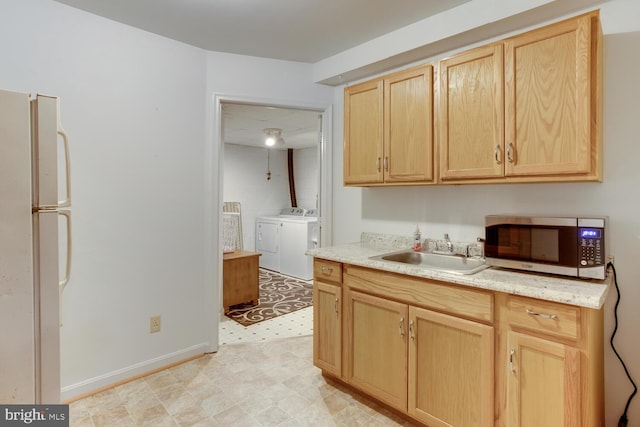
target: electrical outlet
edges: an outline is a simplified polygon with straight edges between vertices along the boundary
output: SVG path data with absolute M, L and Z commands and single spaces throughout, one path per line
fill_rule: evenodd
M 150 319 L 150 333 L 152 333 L 159 332 L 161 328 L 161 317 L 162 316 L 158 315 L 156 316 L 152 316 Z

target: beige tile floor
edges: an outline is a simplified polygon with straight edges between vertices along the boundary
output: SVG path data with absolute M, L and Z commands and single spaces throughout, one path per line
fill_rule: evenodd
M 221 346 L 218 352 L 128 383 L 75 402 L 70 405 L 70 425 L 75 427 L 86 426 L 238 426 L 410 426 L 411 424 L 357 395 L 351 393 L 336 384 L 328 383 L 312 363 L 312 336 L 274 339 L 270 341 L 235 344 Z
M 308 307 L 297 311 L 270 319 L 248 326 L 244 326 L 223 315 L 220 317 L 219 332 L 219 341 L 220 345 L 254 342 L 263 342 L 278 339 L 299 336 L 307 336 L 313 334 L 313 307 Z

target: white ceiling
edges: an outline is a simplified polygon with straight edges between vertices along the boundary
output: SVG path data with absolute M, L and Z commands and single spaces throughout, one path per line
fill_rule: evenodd
M 313 63 L 471 0 L 55 0 L 88 12 L 207 50 L 294 61 Z M 223 107 L 223 141 L 229 143 L 263 147 L 263 128 L 281 128 L 286 145 L 277 148 L 303 148 L 318 144 L 318 112 L 226 103 Z
M 222 103 L 223 141 L 227 143 L 259 147 L 264 147 L 264 128 L 275 128 L 282 129 L 282 137 L 285 141 L 285 145 L 273 147 L 275 149 L 298 149 L 316 146 L 318 142 L 319 121 L 318 117 L 321 113 L 316 111 L 291 109 L 229 103 Z
M 361 44 L 365 42 L 462 4 L 471 0 L 55 0 L 62 3 L 126 24 L 207 50 L 286 60 L 314 63 Z

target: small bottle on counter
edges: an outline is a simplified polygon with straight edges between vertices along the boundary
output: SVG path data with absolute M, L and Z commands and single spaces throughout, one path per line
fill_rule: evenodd
M 414 233 L 414 244 L 412 248 L 415 251 L 422 251 L 421 237 L 421 233 L 418 225 L 417 223 Z

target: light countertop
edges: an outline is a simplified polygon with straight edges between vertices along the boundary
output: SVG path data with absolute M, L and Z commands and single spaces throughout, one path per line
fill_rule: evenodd
M 447 282 L 482 289 L 524 296 L 589 308 L 600 309 L 604 303 L 611 284 L 611 274 L 603 281 L 574 279 L 567 277 L 513 271 L 495 267 L 491 267 L 471 275 L 454 274 L 418 266 L 387 261 L 369 259 L 372 257 L 411 247 L 411 239 L 400 236 L 394 236 L 371 233 L 363 233 L 361 242 L 307 250 L 306 254 L 318 258 L 359 266 L 373 268 L 385 271 Z

